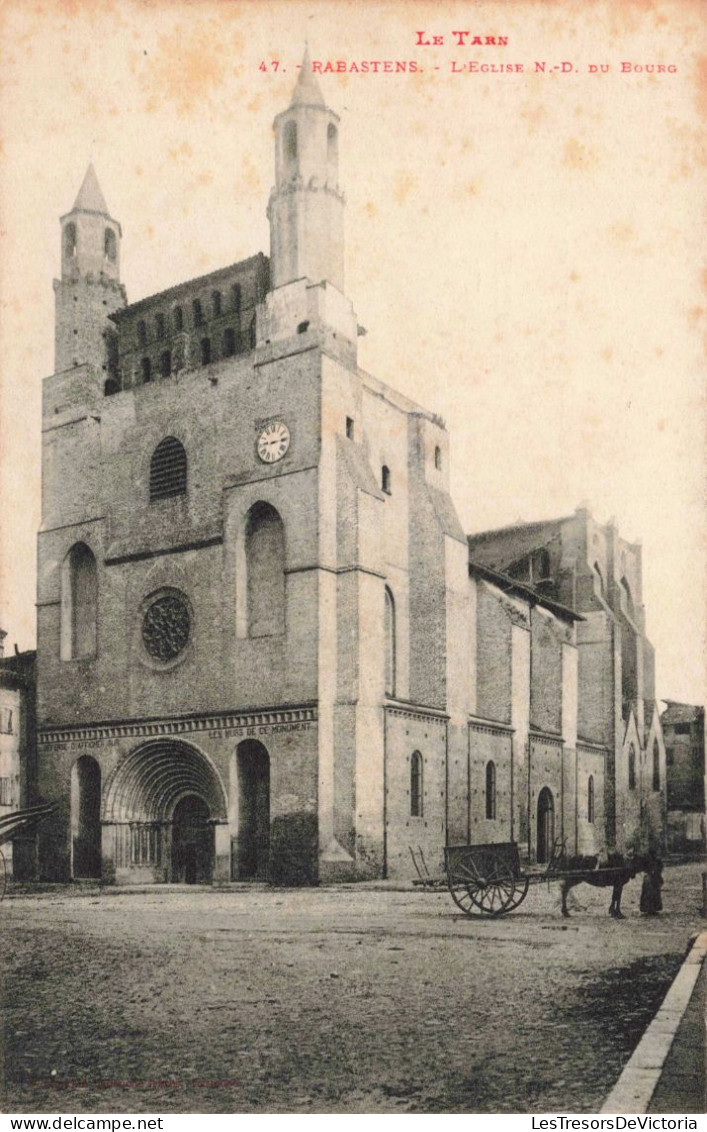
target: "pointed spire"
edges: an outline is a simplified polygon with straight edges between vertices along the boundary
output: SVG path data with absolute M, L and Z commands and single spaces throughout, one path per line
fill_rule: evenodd
M 88 211 L 102 213 L 109 216 L 107 205 L 98 181 L 94 166 L 90 163 L 74 204 L 72 211 Z
M 290 105 L 308 105 L 325 106 L 325 102 L 317 81 L 312 72 L 308 43 L 305 43 L 305 49 L 300 71 L 295 87 Z

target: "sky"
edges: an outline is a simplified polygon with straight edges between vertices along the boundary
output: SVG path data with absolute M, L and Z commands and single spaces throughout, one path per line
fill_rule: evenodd
M 346 290 L 367 333 L 359 342 L 360 365 L 445 419 L 451 438 L 452 494 L 467 532 L 568 514 L 585 502 L 600 523 L 614 517 L 624 538 L 642 543 L 647 631 L 657 650 L 657 696 L 697 703 L 705 701 L 705 286 L 700 253 L 704 246 L 706 49 L 699 4 L 686 0 L 563 0 L 448 3 L 222 0 L 5 0 L 0 15 L 0 625 L 7 631 L 6 652 L 35 646 L 35 547 L 40 518 L 41 382 L 53 369 L 53 280 L 60 271 L 60 216 L 70 210 L 89 161 L 93 161 L 110 211 L 122 224 L 122 278 L 131 301 L 270 248 L 265 208 L 273 177 L 272 119 L 289 101 L 306 39 L 323 72 L 319 81 L 328 104 L 341 116 L 340 180 L 346 195 Z M 469 43 L 475 37 L 507 37 L 507 45 Z

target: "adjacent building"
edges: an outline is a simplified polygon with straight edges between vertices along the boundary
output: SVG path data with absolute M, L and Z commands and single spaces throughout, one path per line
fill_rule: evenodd
M 35 714 L 36 692 L 35 670 L 36 652 L 30 651 L 4 657 L 3 643 L 7 635 L 4 630 L 0 630 L 0 818 L 30 806 L 36 794 L 36 737 Z M 18 880 L 32 879 L 36 873 L 36 838 L 33 832 L 24 835 L 20 834 L 0 846 L 6 876 Z
M 665 738 L 667 773 L 667 794 L 668 848 L 676 852 L 704 851 L 706 844 L 705 813 L 705 720 L 704 707 L 672 701 L 663 701 L 668 705 L 660 718 Z

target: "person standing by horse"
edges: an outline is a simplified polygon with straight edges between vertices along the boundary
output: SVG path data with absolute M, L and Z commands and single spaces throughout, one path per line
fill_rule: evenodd
M 639 905 L 641 913 L 647 916 L 656 915 L 662 911 L 662 903 L 661 890 L 663 883 L 663 868 L 662 861 L 652 852 L 649 857 L 650 863 L 643 881 Z

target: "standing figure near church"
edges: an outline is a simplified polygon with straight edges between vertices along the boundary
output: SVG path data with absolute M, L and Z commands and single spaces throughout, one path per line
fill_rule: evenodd
M 658 857 L 651 855 L 649 867 L 644 877 L 639 905 L 641 913 L 647 916 L 656 915 L 662 911 L 662 904 L 661 891 L 663 883 L 663 868 L 662 861 Z

